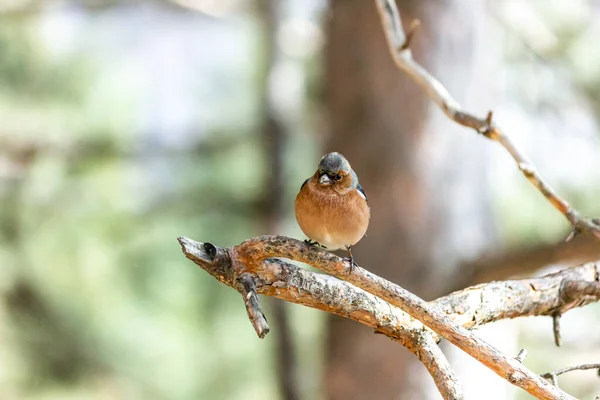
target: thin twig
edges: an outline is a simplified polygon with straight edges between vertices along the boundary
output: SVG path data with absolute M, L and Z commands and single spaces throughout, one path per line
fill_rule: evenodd
M 563 374 L 566 373 L 577 370 L 582 370 L 597 369 L 600 374 L 600 363 L 596 363 L 594 364 L 585 364 L 567 367 L 541 375 L 545 378 L 550 378 L 551 374 L 552 375 L 558 376 Z
M 562 374 L 577 370 L 582 370 L 597 369 L 600 376 L 600 363 L 595 364 L 585 364 L 568 367 L 564 368 L 541 375 L 543 378 L 550 379 L 554 385 L 558 387 L 558 382 L 557 377 Z
M 550 185 L 537 171 L 534 165 L 516 145 L 505 132 L 498 127 L 492 120 L 491 110 L 484 120 L 462 110 L 460 104 L 456 101 L 442 84 L 418 63 L 413 58 L 409 48 L 405 44 L 409 42 L 409 37 L 404 33 L 399 13 L 394 0 L 375 0 L 381 19 L 391 55 L 398 68 L 405 72 L 418 86 L 422 88 L 449 118 L 459 124 L 473 129 L 504 147 L 514 160 L 522 173 L 537 190 L 541 192 L 552 205 L 564 215 L 573 226 L 574 230 L 570 238 L 581 231 L 589 233 L 600 239 L 600 224 L 596 223 L 593 219 L 585 218 L 566 201 L 559 196 Z
M 406 34 L 406 38 L 399 50 L 402 51 L 409 49 L 414 35 L 420 26 L 420 20 L 416 19 L 412 21 L 410 26 Z
M 561 342 L 560 323 L 561 319 L 561 315 L 558 311 L 552 315 L 553 329 L 553 333 L 555 345 L 560 348 Z
M 521 349 L 515 358 L 515 359 L 521 363 L 523 363 L 523 362 L 527 355 L 527 350 L 525 349 Z
M 211 262 L 198 256 L 207 245 L 184 238 L 180 239 L 185 255 L 223 283 L 229 283 L 227 276 L 248 272 L 267 282 L 273 282 L 273 272 L 265 271 L 265 265 L 275 265 L 265 260 L 272 258 L 285 258 L 309 264 L 329 274 L 352 283 L 344 289 L 351 292 L 357 287 L 408 313 L 401 322 L 404 329 L 423 327 L 411 318 L 417 319 L 433 331 L 433 336 L 439 335 L 451 342 L 511 383 L 522 388 L 539 399 L 574 399 L 569 395 L 553 386 L 513 358 L 503 354 L 465 328 L 475 326 L 505 318 L 511 318 L 527 315 L 551 315 L 558 310 L 562 312 L 600 299 L 593 296 L 584 295 L 580 298 L 565 298 L 564 289 L 569 287 L 569 281 L 581 281 L 592 287 L 598 284 L 600 263 L 590 263 L 539 278 L 477 285 L 441 298 L 429 304 L 406 290 L 358 266 L 354 266 L 351 273 L 347 263 L 341 258 L 333 254 L 295 239 L 278 236 L 261 236 L 246 241 L 237 246 L 225 249 L 209 245 L 216 250 Z M 277 283 L 275 292 L 266 292 L 257 287 L 260 293 L 274 296 L 334 313 L 329 305 L 331 298 L 324 299 L 321 288 L 313 288 L 305 278 L 287 276 L 284 286 L 295 288 L 292 295 L 283 291 Z M 366 321 L 354 311 L 342 315 L 371 326 L 382 319 L 371 317 L 371 308 Z M 333 296 L 347 298 L 347 292 L 336 292 Z M 393 337 L 396 330 L 387 335 Z M 387 334 L 384 329 L 375 328 Z
M 250 274 L 244 272 L 237 280 L 238 285 L 237 286 L 238 291 L 242 294 L 249 319 L 257 334 L 262 339 L 269 333 L 270 329 L 265 316 L 261 310 L 254 280 Z
M 551 375 L 551 380 L 554 386 L 559 387 L 558 384 L 557 376 L 555 375 Z

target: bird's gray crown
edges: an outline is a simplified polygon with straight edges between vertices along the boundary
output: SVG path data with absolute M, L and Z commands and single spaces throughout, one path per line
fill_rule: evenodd
M 349 163 L 344 156 L 336 152 L 332 152 L 325 155 L 321 160 L 319 164 L 319 169 L 324 172 L 331 172 L 336 173 L 342 170 L 347 172 L 351 169 Z

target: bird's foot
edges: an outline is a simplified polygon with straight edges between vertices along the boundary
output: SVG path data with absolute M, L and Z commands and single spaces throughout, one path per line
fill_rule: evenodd
M 350 273 L 352 273 L 355 266 L 358 267 L 358 265 L 354 260 L 352 256 L 348 257 L 344 257 L 343 260 L 344 262 L 348 262 L 350 266 Z
M 310 239 L 305 239 L 304 242 L 306 244 L 315 246 L 320 247 L 326 249 L 327 247 L 322 245 L 319 243 Z
M 350 275 L 353 271 L 354 266 L 358 266 L 354 261 L 354 259 L 351 250 L 351 246 L 347 245 L 346 248 L 346 249 L 348 253 L 348 257 L 346 257 L 342 260 L 347 261 L 348 261 L 350 265 Z

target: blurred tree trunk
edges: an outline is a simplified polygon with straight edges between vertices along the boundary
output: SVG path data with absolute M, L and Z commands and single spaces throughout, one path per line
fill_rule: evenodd
M 284 155 L 287 130 L 285 122 L 277 112 L 271 95 L 273 91 L 271 75 L 280 57 L 279 50 L 276 39 L 278 24 L 278 3 L 273 0 L 257 0 L 256 5 L 258 18 L 263 28 L 262 37 L 262 43 L 264 47 L 264 57 L 260 77 L 260 98 L 262 109 L 261 141 L 263 145 L 264 160 L 266 161 L 266 172 L 264 179 L 263 197 L 260 202 L 259 214 L 264 225 L 261 232 L 270 234 L 281 233 L 281 226 L 284 218 L 283 195 L 285 191 L 283 174 L 284 164 Z M 299 400 L 300 392 L 296 377 L 296 359 L 294 351 L 294 343 L 287 304 L 282 301 L 277 300 L 269 302 L 274 322 L 274 333 L 276 341 L 275 362 L 281 400 Z
M 336 150 L 347 156 L 365 188 L 372 211 L 372 220 L 366 237 L 356 246 L 355 257 L 358 263 L 427 299 L 443 294 L 457 277 L 459 262 L 473 257 L 488 247 L 495 238 L 485 175 L 485 154 L 491 144 L 473 133 L 456 126 L 435 109 L 419 88 L 394 66 L 388 50 L 373 0 L 333 0 L 326 24 L 328 41 L 325 53 L 326 73 L 326 103 L 329 113 L 330 135 L 327 141 L 327 151 Z M 351 321 L 333 317 L 330 321 L 325 385 L 328 399 L 414 399 L 439 398 L 431 379 L 423 375 L 424 369 L 412 355 L 396 344 Z M 487 109 L 479 109 L 478 96 L 488 88 L 489 77 L 482 75 L 481 63 L 489 62 L 479 54 L 486 51 L 476 33 L 484 24 L 481 19 L 486 16 L 483 2 L 437 1 L 406 1 L 398 3 L 406 27 L 414 17 L 423 22 L 411 46 L 414 56 L 439 78 L 465 107 L 484 114 Z

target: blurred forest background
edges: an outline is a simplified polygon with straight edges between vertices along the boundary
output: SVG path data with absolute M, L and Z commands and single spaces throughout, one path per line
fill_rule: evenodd
M 294 305 L 263 299 L 273 330 L 265 340 L 257 339 L 237 293 L 219 284 L 183 257 L 175 237 L 184 236 L 228 246 L 258 234 L 279 233 L 304 239 L 293 218 L 293 197 L 325 151 L 338 150 L 349 158 L 369 196 L 373 217 L 368 234 L 355 249 L 359 264 L 429 299 L 478 282 L 537 274 L 600 257 L 600 248 L 585 236 L 564 245 L 570 226 L 527 182 L 500 147 L 446 119 L 392 63 L 372 0 L 0 0 L 0 399 L 438 399 L 431 379 L 405 349 L 357 324 Z M 399 0 L 405 22 L 417 17 L 423 21 L 412 46 L 416 58 L 435 74 L 467 109 L 483 116 L 491 108 L 497 121 L 526 150 L 541 172 L 584 214 L 600 216 L 600 173 L 600 3 L 592 0 Z M 509 355 L 528 348 L 527 365 L 539 373 L 570 365 L 600 361 L 600 306 L 594 305 L 569 312 L 563 319 L 563 346 L 554 347 L 549 317 L 497 322 L 479 332 Z M 447 345 L 469 398 L 524 399 L 530 398 Z M 560 377 L 561 387 L 580 399 L 600 396 L 600 381 L 593 370 Z

